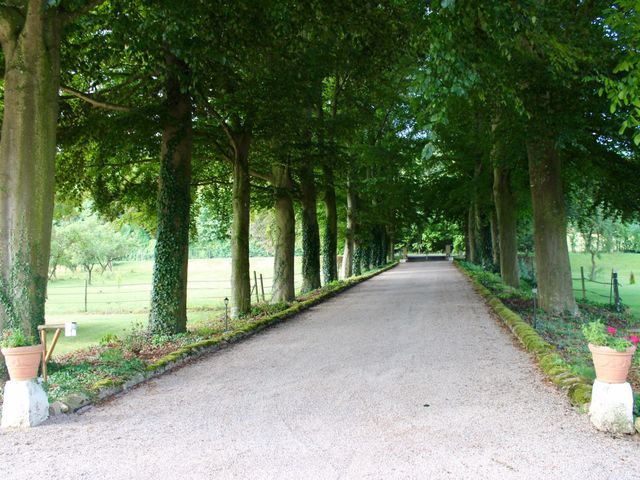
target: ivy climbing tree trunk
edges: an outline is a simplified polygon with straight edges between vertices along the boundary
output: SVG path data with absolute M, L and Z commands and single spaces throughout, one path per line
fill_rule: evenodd
M 323 167 L 324 187 L 324 202 L 326 214 L 326 223 L 325 225 L 322 249 L 323 272 L 325 284 L 338 280 L 337 259 L 337 239 L 338 231 L 337 224 L 338 220 L 335 188 L 333 170 L 328 166 Z
M 567 311 L 575 315 L 578 311 L 573 292 L 567 242 L 566 218 L 561 171 L 561 162 L 555 150 L 553 137 L 545 133 L 534 136 L 527 138 L 527 150 L 534 222 L 535 261 L 537 273 L 537 281 L 541 308 L 556 313 Z
M 342 262 L 342 278 L 345 279 L 351 277 L 353 273 L 352 267 L 354 260 L 354 243 L 356 224 L 356 193 L 350 181 L 347 181 L 347 210 L 344 251 Z
M 275 245 L 274 276 L 272 287 L 272 303 L 289 302 L 295 298 L 294 273 L 295 238 L 295 217 L 291 192 L 293 186 L 290 174 L 290 167 L 286 165 L 274 165 L 272 169 L 272 179 L 275 192 L 275 216 L 276 222 L 274 234 Z
M 364 248 L 359 241 L 355 240 L 354 243 L 354 247 L 352 272 L 353 276 L 358 276 L 362 274 L 362 269 L 364 253 Z
M 60 61 L 61 18 L 47 2 L 32 0 L 0 5 L 0 40 L 4 55 L 4 109 L 0 145 L 0 329 L 7 325 L 23 327 L 28 334 L 36 335 L 38 325 L 44 323 L 45 303 L 54 197 L 54 178 Z
M 362 252 L 362 270 L 365 271 L 369 270 L 372 263 L 372 258 L 373 250 L 371 246 L 370 245 L 366 245 L 361 248 Z
M 243 130 L 242 132 L 233 136 L 233 173 L 232 204 L 233 214 L 231 234 L 231 249 L 232 261 L 231 284 L 231 316 L 235 318 L 250 311 L 251 305 L 251 297 L 249 251 L 250 199 L 249 151 L 251 136 L 248 130 Z
M 320 236 L 317 215 L 317 199 L 315 182 L 312 168 L 306 165 L 299 169 L 301 194 L 302 216 L 302 237 L 303 247 L 302 270 L 303 281 L 301 289 L 303 293 L 311 291 L 321 287 L 320 272 Z
M 506 167 L 494 167 L 494 179 L 493 190 L 498 227 L 500 256 L 499 254 L 500 266 L 500 273 L 504 283 L 515 288 L 519 288 L 519 271 L 517 253 L 517 221 L 516 196 L 511 186 L 510 173 Z
M 187 319 L 186 309 L 189 242 L 189 218 L 191 201 L 192 115 L 192 100 L 180 78 L 188 73 L 186 67 L 173 54 L 167 54 L 166 61 L 169 71 L 165 89 L 166 99 L 165 125 L 163 126 L 160 171 L 157 206 L 158 210 L 158 225 L 155 255 L 149 328 L 151 332 L 158 334 L 173 334 L 185 332 Z

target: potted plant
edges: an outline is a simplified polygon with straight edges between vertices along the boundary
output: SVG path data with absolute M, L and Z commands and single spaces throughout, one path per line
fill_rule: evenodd
M 620 334 L 616 328 L 612 327 L 608 327 L 600 321 L 593 321 L 582 326 L 582 331 L 589 344 L 589 349 L 591 351 L 597 379 L 602 382 L 613 384 L 626 382 L 627 375 L 631 364 L 632 358 L 637 346 L 639 339 L 634 335 L 627 337 Z
M 32 379 L 37 377 L 38 370 L 43 354 L 43 345 L 36 343 L 33 337 L 25 335 L 24 331 L 20 328 L 8 328 L 3 331 L 0 340 L 0 352 L 3 354 L 9 375 L 11 380 L 19 381 Z

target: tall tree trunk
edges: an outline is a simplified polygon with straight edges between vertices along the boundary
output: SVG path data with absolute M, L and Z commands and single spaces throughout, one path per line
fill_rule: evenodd
M 519 270 L 517 254 L 517 220 L 516 197 L 511 186 L 509 171 L 503 167 L 494 167 L 494 180 L 493 189 L 498 225 L 500 256 L 499 254 L 501 276 L 504 283 L 513 287 L 519 288 Z
M 373 249 L 370 244 L 362 247 L 362 271 L 366 271 L 370 270 L 371 266 L 374 262 L 372 260 L 373 253 Z
M 352 266 L 354 259 L 354 241 L 356 225 L 356 194 L 352 184 L 349 180 L 347 183 L 347 212 L 344 250 L 342 262 L 342 278 L 345 279 L 352 276 L 353 272 Z
M 250 131 L 244 130 L 233 137 L 233 171 L 232 204 L 233 214 L 231 236 L 231 254 L 232 258 L 231 287 L 231 316 L 235 318 L 249 312 L 251 308 L 251 297 L 249 251 L 250 199 L 249 150 L 250 146 L 251 136 Z
M 491 239 L 491 246 L 492 262 L 495 268 L 499 268 L 500 262 L 499 237 L 499 233 L 498 228 L 499 228 L 495 206 L 491 209 L 490 223 Z M 495 199 L 493 204 L 495 205 Z
M 173 55 L 168 53 L 166 60 L 169 71 L 165 92 L 166 96 L 166 124 L 163 126 L 157 208 L 158 226 L 153 276 L 150 319 L 149 326 L 151 332 L 159 334 L 172 334 L 185 332 L 187 319 L 186 310 L 191 194 L 192 124 L 192 102 L 190 94 L 184 93 L 187 89 L 181 83 L 176 69 L 186 70 L 186 66 Z
M 322 249 L 323 259 L 323 274 L 325 284 L 338 280 L 337 259 L 337 239 L 338 231 L 337 224 L 338 220 L 335 189 L 333 171 L 330 167 L 323 167 L 324 184 L 324 201 L 326 213 L 326 225 L 325 225 Z
M 289 302 L 295 298 L 294 273 L 295 238 L 295 217 L 291 192 L 292 184 L 289 167 L 284 165 L 274 165 L 272 170 L 273 184 L 275 188 L 275 216 L 276 220 L 275 237 L 274 277 L 272 287 L 272 303 Z
M 361 241 L 354 240 L 354 246 L 353 261 L 352 272 L 353 276 L 358 276 L 362 274 L 362 266 L 363 260 L 364 248 L 360 242 Z
M 300 178 L 302 213 L 302 237 L 303 247 L 302 270 L 303 280 L 301 292 L 308 292 L 321 287 L 320 272 L 320 237 L 317 216 L 317 203 L 315 182 L 312 169 L 305 165 L 299 171 Z
M 478 254 L 476 248 L 477 243 L 476 238 L 477 236 L 476 231 L 476 227 L 475 202 L 471 201 L 468 211 L 467 228 L 467 238 L 466 236 L 468 250 L 467 255 L 467 260 L 472 263 L 478 263 Z
M 47 283 L 54 196 L 54 178 L 60 61 L 60 21 L 46 2 L 32 0 L 14 5 L 26 4 L 19 14 L 16 7 L 3 5 L 0 9 L 0 35 L 4 56 L 4 111 L 0 144 L 0 329 L 7 326 L 22 327 L 27 334 L 36 335 L 38 326 L 44 323 L 46 289 Z
M 566 218 L 561 171 L 561 163 L 554 146 L 553 137 L 543 134 L 536 137 L 530 136 L 527 141 L 527 145 L 534 223 L 535 260 L 536 264 L 539 296 L 541 308 L 555 313 L 567 311 L 575 315 L 578 311 L 573 292 L 567 242 Z

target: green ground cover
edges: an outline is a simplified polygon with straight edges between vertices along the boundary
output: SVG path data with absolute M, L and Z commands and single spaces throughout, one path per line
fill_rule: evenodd
M 94 271 L 92 285 L 87 287 L 87 312 L 84 311 L 85 284 L 86 274 L 82 272 L 59 271 L 56 279 L 49 282 L 46 308 L 48 324 L 72 321 L 78 322 L 78 335 L 74 337 L 61 337 L 54 353 L 58 355 L 97 344 L 104 335 L 111 334 L 120 335 L 134 326 L 145 326 L 148 320 L 153 262 L 149 261 L 121 262 L 102 275 Z M 229 258 L 189 260 L 188 315 L 189 324 L 199 323 L 221 315 L 223 311 L 223 298 L 230 295 L 231 262 Z M 268 301 L 271 292 L 273 257 L 252 257 L 250 261 L 251 270 L 263 275 L 265 296 Z M 296 258 L 296 288 L 301 285 L 300 258 Z

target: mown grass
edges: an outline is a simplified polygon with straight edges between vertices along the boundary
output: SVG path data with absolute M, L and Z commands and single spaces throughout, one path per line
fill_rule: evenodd
M 153 262 L 149 261 L 119 263 L 102 275 L 94 271 L 91 285 L 88 289 L 88 311 L 84 313 L 84 294 L 86 274 L 82 272 L 59 271 L 56 279 L 49 282 L 46 309 L 46 322 L 52 324 L 74 321 L 78 323 L 78 335 L 74 337 L 61 337 L 55 349 L 57 355 L 98 344 L 101 338 L 108 334 L 121 335 L 135 324 L 147 325 L 148 320 Z M 221 315 L 224 309 L 223 298 L 230 295 L 231 262 L 229 258 L 189 260 L 188 319 L 189 324 L 203 322 Z M 273 257 L 255 257 L 250 259 L 251 272 L 256 271 L 258 278 L 262 272 L 266 300 L 270 298 L 273 266 Z M 301 258 L 296 258 L 295 271 L 300 272 Z M 296 289 L 301 285 L 301 275 L 296 273 Z M 251 279 L 253 285 L 253 272 Z
M 601 282 L 610 282 L 612 269 L 617 271 L 620 285 L 620 295 L 622 301 L 636 317 L 640 317 L 640 254 L 632 253 L 605 253 L 596 258 L 596 281 Z M 578 300 L 582 297 L 580 275 L 580 267 L 584 268 L 585 276 L 588 280 L 591 270 L 591 256 L 586 253 L 571 253 L 570 258 L 575 295 Z M 610 295 L 610 286 L 594 283 L 587 281 L 585 286 L 587 291 L 587 299 L 600 303 L 608 303 Z M 635 284 L 630 283 L 631 273 L 638 276 Z

